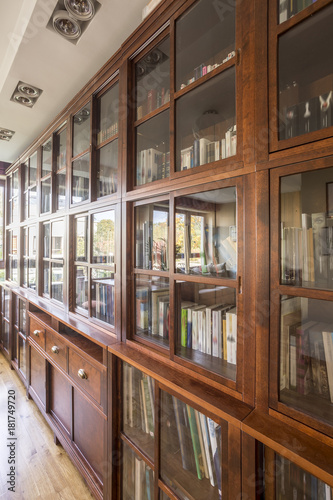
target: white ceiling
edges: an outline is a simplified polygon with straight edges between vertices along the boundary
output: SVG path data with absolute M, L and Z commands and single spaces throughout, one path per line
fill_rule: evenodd
M 0 161 L 13 162 L 46 127 L 74 96 L 118 49 L 125 40 L 141 22 L 143 8 L 149 0 L 98 0 L 101 6 L 92 22 L 84 32 L 76 46 L 46 27 L 58 0 L 0 0 L 0 127 L 15 131 L 13 138 L 8 142 L 0 140 Z M 44 90 L 42 94 L 32 109 L 9 100 L 19 80 Z

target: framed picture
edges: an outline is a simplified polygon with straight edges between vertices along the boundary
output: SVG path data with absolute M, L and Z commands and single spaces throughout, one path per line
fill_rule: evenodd
M 327 194 L 327 216 L 333 218 L 333 182 L 326 184 Z

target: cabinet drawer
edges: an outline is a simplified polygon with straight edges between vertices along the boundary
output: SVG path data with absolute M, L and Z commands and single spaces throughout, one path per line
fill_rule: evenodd
M 49 356 L 66 372 L 67 366 L 67 349 L 65 344 L 61 340 L 58 336 L 54 335 L 50 332 L 46 330 L 46 351 Z
M 101 371 L 92 364 L 86 359 L 81 356 L 71 349 L 69 349 L 69 374 L 73 380 L 96 400 L 101 405 L 101 385 L 102 375 Z
M 33 340 L 42 348 L 45 350 L 45 328 L 36 320 L 32 317 L 30 317 L 30 335 Z

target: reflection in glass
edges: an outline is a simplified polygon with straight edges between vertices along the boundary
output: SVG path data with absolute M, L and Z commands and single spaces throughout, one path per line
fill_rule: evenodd
M 169 102 L 170 98 L 170 93 L 169 89 L 170 83 L 170 39 L 168 37 L 155 47 L 136 63 L 135 67 L 136 77 L 136 119 L 139 120 L 156 109 Z
M 116 139 L 99 150 L 99 166 L 97 174 L 97 196 L 100 197 L 109 195 L 117 191 L 117 183 L 118 161 L 118 139 Z
M 123 432 L 142 450 L 153 460 L 154 458 L 154 426 L 155 422 L 154 395 L 155 388 L 153 379 L 144 373 L 132 366 L 124 362 L 123 367 Z
M 177 315 L 176 330 L 177 334 L 176 353 L 182 357 L 202 366 L 231 380 L 236 380 L 237 350 L 237 324 L 236 291 L 231 288 L 187 282 L 177 282 Z
M 25 379 L 27 377 L 26 360 L 26 340 L 19 336 L 19 368 Z
M 169 109 L 158 115 L 143 123 L 136 128 L 136 185 L 141 185 L 165 178 L 170 176 L 170 160 L 169 131 Z
M 227 8 L 224 3 L 219 3 L 214 0 L 201 0 L 193 4 L 192 8 L 188 9 L 176 22 L 176 90 L 180 90 L 191 83 L 208 74 L 219 66 L 235 56 L 235 7 L 231 8 Z
M 92 301 L 91 306 L 92 312 L 92 316 L 111 325 L 115 325 L 115 296 L 114 273 L 110 271 L 102 269 L 92 269 L 91 274 L 92 281 L 91 288 L 91 293 Z
M 221 426 L 215 421 L 168 393 L 162 390 L 161 411 L 161 442 L 160 455 L 161 477 L 180 499 L 199 498 L 198 491 L 200 491 L 200 498 L 206 498 L 217 500 L 222 498 L 222 437 Z
M 118 122 L 119 100 L 118 94 L 119 92 L 119 84 L 117 83 L 109 89 L 106 93 L 104 93 L 98 101 L 99 105 L 99 131 L 97 135 L 97 145 L 98 145 L 107 140 L 118 133 Z
M 9 351 L 9 343 L 10 327 L 8 322 L 4 320 L 3 319 L 2 326 L 2 336 L 3 346 L 5 350 Z
M 52 298 L 62 303 L 63 301 L 63 264 L 61 263 L 52 263 L 51 266 L 51 290 Z
M 169 280 L 167 279 L 155 276 L 151 277 L 147 276 L 136 276 L 135 281 L 135 306 L 136 328 L 136 334 L 166 347 L 169 345 L 170 315 Z
M 49 295 L 50 293 L 50 265 L 48 261 L 44 261 L 43 266 L 43 291 L 44 295 Z
M 110 211 L 98 213 L 93 215 L 93 263 L 97 263 L 110 264 L 114 263 L 114 258 L 115 218 L 115 214 L 114 210 L 110 210 Z
M 84 201 L 89 198 L 89 169 L 90 157 L 89 152 L 79 159 L 74 161 L 72 166 L 73 170 L 72 175 L 72 203 L 76 203 Z
M 41 213 L 45 213 L 50 211 L 51 209 L 51 177 L 46 180 L 41 182 L 41 195 L 42 193 Z
M 280 375 L 279 379 L 280 401 L 316 418 L 331 424 L 333 417 L 333 383 L 331 367 L 333 348 L 333 314 L 331 302 L 320 300 L 283 296 L 281 300 L 280 333 Z
M 87 105 L 74 115 L 73 120 L 73 152 L 72 156 L 75 157 L 89 148 L 90 144 L 90 117 L 91 107 L 89 102 Z
M 45 258 L 49 258 L 50 256 L 50 223 L 47 223 L 43 225 L 44 235 L 43 242 L 44 240 L 43 249 L 43 257 Z
M 88 310 L 88 268 L 84 266 L 75 266 L 76 285 L 76 289 L 75 291 L 76 295 L 76 299 L 75 306 L 87 310 Z
M 147 500 L 154 498 L 154 473 L 144 461 L 132 451 L 132 449 L 123 441 L 122 466 L 122 500 L 132 500 L 134 499 Z
M 66 149 L 67 129 L 65 128 L 64 130 L 60 132 L 57 136 L 56 155 L 56 169 L 57 171 L 65 167 L 66 167 Z
M 36 152 L 30 157 L 29 168 L 29 184 L 30 186 L 36 182 L 37 174 L 37 152 Z
M 29 192 L 29 217 L 32 218 L 37 216 L 37 188 L 36 186 L 32 188 L 31 188 Z
M 63 220 L 58 220 L 60 221 L 52 222 L 52 229 L 51 252 L 51 256 L 52 258 L 56 258 L 58 259 L 63 258 L 63 254 L 64 248 L 63 249 L 64 241 L 65 225 Z
M 26 335 L 26 305 L 24 301 L 20 299 L 19 300 L 19 331 L 24 335 Z
M 186 170 L 236 155 L 237 149 L 236 114 L 235 75 L 235 68 L 232 67 L 196 89 L 177 100 L 176 117 L 176 171 Z
M 208 276 L 236 278 L 237 268 L 237 219 L 236 188 L 232 187 L 177 198 L 176 203 L 175 262 L 177 272 L 187 274 L 195 274 Z
M 333 167 L 284 177 L 281 178 L 280 193 L 281 241 L 281 284 L 293 285 L 305 287 L 333 289 L 333 194 L 332 188 L 333 184 Z
M 56 175 L 56 201 L 57 205 L 56 209 L 59 210 L 63 208 L 65 208 L 66 198 L 66 174 L 61 173 Z
M 333 65 L 331 54 L 331 48 L 333 44 L 333 32 L 331 28 L 333 21 L 333 6 L 332 4 L 315 13 L 280 36 L 278 49 L 279 59 L 278 63 L 279 105 L 279 139 L 289 139 L 300 135 L 333 126 L 333 89 L 332 85 Z M 291 3 L 298 5 L 299 1 Z
M 75 260 L 78 261 L 87 262 L 88 260 L 88 215 L 80 217 L 75 219 L 75 233 L 76 237 L 75 254 Z
M 42 147 L 42 171 L 41 176 L 43 177 L 52 171 L 52 139 L 49 139 Z
M 167 201 L 135 207 L 136 235 L 136 267 L 143 269 L 152 269 L 161 271 L 165 271 L 169 269 L 168 247 L 169 217 L 169 204 Z

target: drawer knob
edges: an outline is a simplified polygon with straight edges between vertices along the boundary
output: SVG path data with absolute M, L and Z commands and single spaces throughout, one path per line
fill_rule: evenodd
M 85 369 L 79 369 L 78 372 L 78 376 L 82 379 L 88 379 L 88 376 L 84 370 Z
M 59 352 L 59 348 L 57 346 L 53 346 L 51 349 L 51 350 L 54 354 L 58 354 Z
M 33 331 L 33 334 L 37 337 L 39 337 L 40 331 L 37 329 Z

